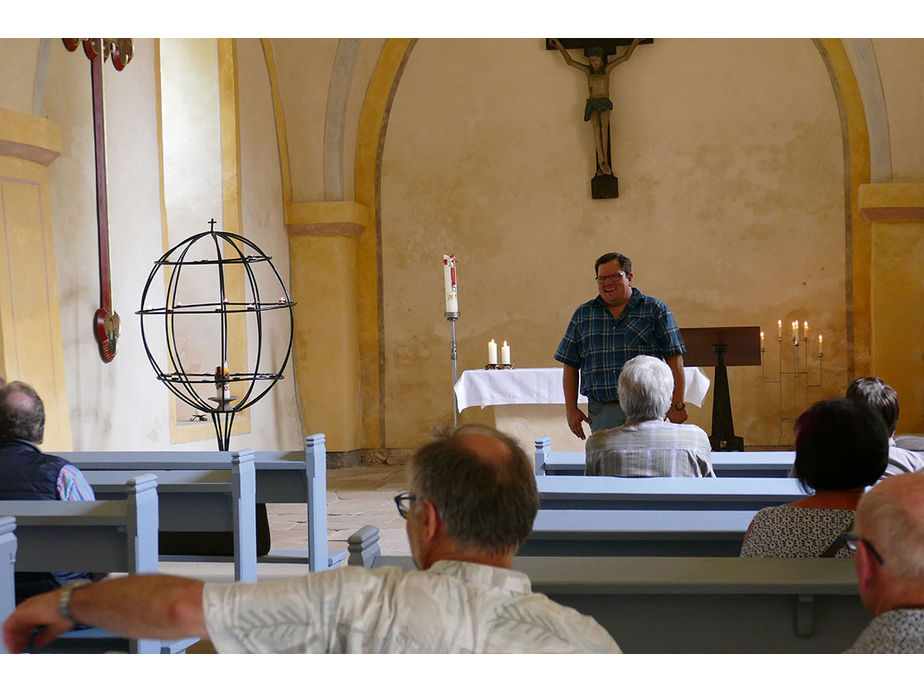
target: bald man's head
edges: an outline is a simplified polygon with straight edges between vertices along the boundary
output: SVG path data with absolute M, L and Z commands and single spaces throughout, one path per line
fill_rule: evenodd
M 522 448 L 510 437 L 487 426 L 469 425 L 442 434 L 438 439 L 421 447 L 415 454 L 411 469 L 411 491 L 420 499 L 427 499 L 435 506 L 446 527 L 450 538 L 461 546 L 501 552 L 517 549 L 530 533 L 539 504 L 532 465 Z
M 14 381 L 0 387 L 0 440 L 25 440 L 39 445 L 44 439 L 45 412 L 42 400 L 33 388 L 27 384 L 19 381 Z
M 854 527 L 855 533 L 871 542 L 883 558 L 890 571 L 907 578 L 920 580 L 924 588 L 924 473 L 911 473 L 898 475 L 884 479 L 861 498 L 857 508 Z

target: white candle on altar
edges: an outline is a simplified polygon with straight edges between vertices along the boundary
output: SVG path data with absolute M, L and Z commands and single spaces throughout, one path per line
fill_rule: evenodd
M 778 320 L 778 338 L 782 339 L 782 320 Z
M 497 365 L 497 346 L 495 341 L 492 338 L 488 343 L 488 364 L 493 365 Z
M 458 303 L 456 273 L 456 260 L 454 255 L 444 255 L 443 259 L 444 267 L 445 308 L 446 313 L 459 313 Z
M 511 356 L 510 347 L 505 340 L 501 349 L 501 365 L 511 365 Z

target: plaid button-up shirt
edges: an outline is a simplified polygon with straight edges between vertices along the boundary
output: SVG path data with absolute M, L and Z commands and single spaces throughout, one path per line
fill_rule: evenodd
M 554 356 L 555 360 L 580 370 L 580 392 L 591 399 L 603 402 L 618 402 L 617 386 L 622 367 L 631 358 L 644 354 L 666 359 L 686 351 L 679 329 L 667 305 L 659 299 L 648 296 L 633 287 L 632 295 L 618 319 L 614 318 L 599 295 L 577 308 Z

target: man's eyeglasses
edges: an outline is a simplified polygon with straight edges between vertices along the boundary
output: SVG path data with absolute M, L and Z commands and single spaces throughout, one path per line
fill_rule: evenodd
M 841 536 L 849 549 L 855 553 L 860 542 L 862 542 L 873 555 L 880 565 L 884 565 L 884 560 L 872 544 L 866 539 L 850 533 L 844 533 Z
M 597 283 L 603 283 L 609 280 L 618 280 L 628 275 L 625 271 L 620 271 L 620 272 L 613 274 L 597 277 L 596 278 Z
M 418 499 L 417 496 L 409 492 L 404 492 L 395 496 L 394 499 L 399 515 L 405 520 L 410 510 L 410 502 Z

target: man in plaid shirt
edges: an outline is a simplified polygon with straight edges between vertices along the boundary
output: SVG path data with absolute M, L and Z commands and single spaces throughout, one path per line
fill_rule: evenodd
M 619 376 L 624 363 L 635 356 L 643 354 L 663 358 L 672 371 L 674 384 L 668 420 L 680 424 L 688 418 L 683 399 L 685 387 L 682 355 L 686 350 L 677 325 L 667 305 L 659 299 L 645 295 L 632 286 L 631 259 L 619 253 L 610 252 L 597 259 L 595 265 L 598 296 L 577 308 L 553 358 L 563 364 L 563 387 L 569 428 L 580 439 L 585 439 L 584 420 L 590 424 L 591 432 L 621 426 L 625 421 L 625 414 L 619 405 L 617 389 Z M 581 393 L 587 396 L 589 419 L 577 406 L 579 375 Z

